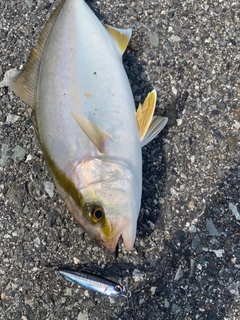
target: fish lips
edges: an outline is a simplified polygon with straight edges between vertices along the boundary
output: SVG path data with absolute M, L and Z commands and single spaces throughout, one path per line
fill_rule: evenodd
M 117 217 L 113 218 L 111 222 L 112 230 L 113 230 L 110 238 L 106 238 L 96 239 L 101 245 L 105 247 L 108 251 L 113 252 L 116 250 L 116 247 L 120 237 L 122 236 L 123 242 L 125 247 L 128 251 L 132 250 L 134 243 L 136 235 L 136 223 L 126 216 L 122 216 L 121 218 Z

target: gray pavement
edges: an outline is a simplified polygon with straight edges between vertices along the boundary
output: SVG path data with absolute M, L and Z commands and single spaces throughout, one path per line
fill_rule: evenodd
M 57 193 L 44 161 L 30 118 L 30 111 L 7 86 L 8 78 L 23 66 L 45 23 L 59 1 L 1 0 L 0 8 L 0 204 L 0 319 L 28 320 L 35 319 L 100 319 L 118 319 L 235 320 L 240 320 L 240 236 L 239 147 L 240 113 L 239 103 L 240 93 L 240 5 L 238 0 L 202 0 L 88 1 L 91 7 L 102 21 L 118 27 L 133 27 L 133 36 L 125 56 L 124 61 L 137 105 L 154 86 L 158 94 L 157 113 L 167 115 L 170 121 L 163 133 L 143 149 L 143 195 L 136 242 L 133 251 L 127 253 L 120 243 L 119 254 L 117 259 L 84 234 L 72 218 Z M 54 271 L 57 266 L 92 272 L 116 281 L 127 278 L 132 295 L 132 304 L 128 305 L 125 298 L 110 299 L 70 283 Z

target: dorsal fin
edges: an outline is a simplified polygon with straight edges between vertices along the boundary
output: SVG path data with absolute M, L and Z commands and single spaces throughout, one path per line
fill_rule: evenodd
M 123 54 L 126 49 L 131 37 L 132 31 L 132 29 L 121 29 L 117 28 L 104 24 L 104 26 L 111 36 L 115 42 L 120 51 L 121 54 Z
M 27 104 L 32 108 L 34 108 L 35 104 L 36 95 L 38 78 L 41 61 L 45 45 L 47 41 L 48 37 L 57 18 L 60 12 L 66 1 L 67 0 L 63 0 L 54 11 L 45 26 L 37 43 L 36 47 L 32 49 L 28 60 L 25 65 L 23 70 L 14 78 L 10 81 L 10 86 L 15 93 Z
M 156 91 L 155 89 L 149 93 L 145 99 L 143 104 L 139 104 L 139 106 L 137 110 L 136 115 L 140 137 L 140 141 L 142 142 L 142 146 L 146 145 L 149 142 L 156 137 L 157 134 L 163 129 L 169 119 L 165 118 L 166 117 L 153 116 L 155 108 L 157 95 L 156 96 Z
M 101 153 L 104 153 L 105 149 L 105 143 L 107 139 L 112 139 L 112 137 L 97 125 L 79 114 L 74 112 L 70 113 L 72 114 L 75 120 L 78 124 L 79 126 L 89 139 L 94 143 Z

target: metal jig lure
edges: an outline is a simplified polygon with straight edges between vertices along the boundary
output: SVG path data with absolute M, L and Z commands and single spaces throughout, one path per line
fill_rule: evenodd
M 58 272 L 62 275 L 68 280 L 72 282 L 76 283 L 86 288 L 100 293 L 108 296 L 113 297 L 124 296 L 129 298 L 131 295 L 130 291 L 127 291 L 127 284 L 117 283 L 108 279 L 95 275 L 85 272 L 78 272 L 70 270 L 62 269 L 58 270 Z

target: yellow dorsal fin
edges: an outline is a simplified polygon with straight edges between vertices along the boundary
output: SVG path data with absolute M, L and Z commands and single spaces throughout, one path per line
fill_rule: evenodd
M 111 36 L 115 42 L 121 53 L 122 55 L 126 49 L 131 37 L 132 31 L 132 29 L 121 29 L 112 27 L 108 25 L 104 24 L 104 26 Z
M 32 49 L 30 55 L 26 64 L 23 70 L 16 77 L 11 80 L 10 86 L 15 93 L 27 104 L 32 108 L 34 108 L 35 104 L 36 95 L 38 78 L 39 71 L 42 57 L 45 45 L 47 41 L 48 37 L 57 18 L 62 8 L 66 1 L 67 0 L 63 0 L 54 11 L 45 26 L 37 43 L 36 47 Z
M 140 135 L 140 139 L 142 146 L 146 145 L 149 142 L 156 137 L 157 134 L 163 129 L 166 124 L 168 120 L 168 119 L 164 117 L 154 116 L 154 112 L 156 103 L 157 95 L 156 96 L 156 91 L 155 89 L 149 93 L 145 99 L 143 104 L 139 104 L 139 106 L 136 113 L 137 122 Z
M 74 112 L 70 113 L 72 114 L 76 122 L 77 122 L 79 126 L 82 130 L 93 143 L 94 143 L 101 153 L 104 153 L 105 149 L 105 143 L 107 139 L 112 139 L 112 137 L 98 126 L 94 123 L 88 120 L 84 117 L 79 114 L 78 114 Z

